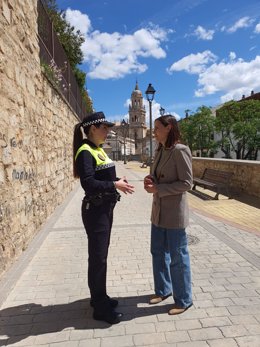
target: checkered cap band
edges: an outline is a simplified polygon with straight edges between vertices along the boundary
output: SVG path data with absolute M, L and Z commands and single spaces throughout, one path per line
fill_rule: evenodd
M 101 123 L 105 123 L 107 122 L 105 118 L 100 118 L 102 119 L 99 119 L 87 122 L 83 122 L 82 125 L 84 127 L 86 127 L 90 125 Z

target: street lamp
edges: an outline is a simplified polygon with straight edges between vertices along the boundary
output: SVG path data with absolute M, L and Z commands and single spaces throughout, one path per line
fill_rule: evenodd
M 154 98 L 155 90 L 152 86 L 152 85 L 153 84 L 149 83 L 148 87 L 145 93 L 148 101 L 149 103 L 149 112 L 150 130 L 150 171 L 151 173 L 152 155 L 152 102 Z
M 124 164 L 126 164 L 126 139 L 128 128 L 128 123 L 123 119 L 121 123 L 122 133 L 123 133 L 124 145 Z
M 165 109 L 161 106 L 159 110 L 161 116 L 163 116 L 165 113 Z
M 116 156 L 115 154 L 115 160 L 118 161 L 118 134 L 119 133 L 115 132 L 116 142 L 116 154 L 115 152 Z

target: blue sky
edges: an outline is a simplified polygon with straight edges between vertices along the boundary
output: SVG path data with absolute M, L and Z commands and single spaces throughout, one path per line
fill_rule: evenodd
M 120 120 L 128 115 L 128 108 L 131 94 L 137 81 L 145 100 L 145 90 L 150 82 L 156 91 L 153 107 L 153 117 L 157 117 L 161 105 L 167 112 L 183 118 L 187 109 L 194 113 L 201 105 L 214 107 L 228 100 L 241 98 L 244 93 L 247 97 L 252 90 L 260 93 L 260 0 L 254 0 L 153 0 L 57 0 L 58 7 L 65 11 L 67 20 L 85 36 L 85 42 L 82 47 L 85 62 L 80 66 L 87 74 L 87 88 L 96 111 L 103 111 L 110 120 Z M 148 118 L 148 106 L 146 106 Z

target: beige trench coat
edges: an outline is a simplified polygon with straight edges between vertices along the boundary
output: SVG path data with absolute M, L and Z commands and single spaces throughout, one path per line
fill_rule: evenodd
M 186 228 L 189 222 L 189 213 L 186 192 L 191 189 L 193 180 L 192 171 L 192 158 L 190 150 L 186 145 L 178 144 L 169 149 L 162 149 L 156 153 L 154 163 L 152 169 L 152 174 L 154 177 L 154 171 L 156 167 L 157 178 L 155 178 L 155 182 L 157 185 L 158 192 L 153 195 L 153 201 L 151 218 L 151 222 L 157 226 L 169 229 Z M 160 151 L 164 151 L 162 158 L 160 159 Z

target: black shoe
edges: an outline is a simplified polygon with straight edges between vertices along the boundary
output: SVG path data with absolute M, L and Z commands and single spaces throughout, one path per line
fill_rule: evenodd
M 109 312 L 100 313 L 94 312 L 93 314 L 93 318 L 96 320 L 104 321 L 110 324 L 116 324 L 120 323 L 120 319 L 123 315 L 124 314 L 113 311 L 107 311 Z
M 112 308 L 116 308 L 118 305 L 118 300 L 110 298 L 108 295 L 107 297 L 109 301 L 109 303 Z M 92 298 L 90 301 L 90 305 L 91 307 L 95 306 L 93 304 Z
M 109 301 L 110 305 L 112 308 L 116 308 L 118 305 L 118 300 L 114 299 L 113 299 L 109 297 Z

